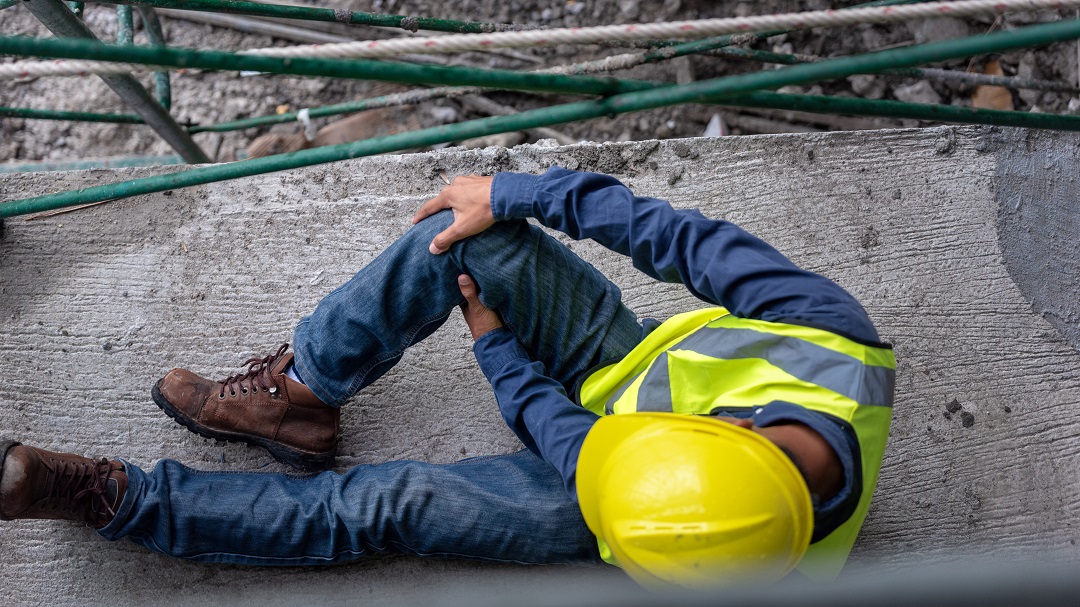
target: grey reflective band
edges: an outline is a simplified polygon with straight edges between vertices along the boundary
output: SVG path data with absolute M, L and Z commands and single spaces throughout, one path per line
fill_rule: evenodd
M 641 412 L 673 412 L 673 406 L 671 395 L 668 365 L 668 355 L 666 351 L 658 356 L 647 371 L 638 393 L 636 411 Z
M 675 345 L 670 350 L 688 350 L 720 359 L 759 358 L 803 381 L 817 385 L 842 395 L 862 405 L 879 406 L 891 406 L 896 371 L 886 367 L 867 365 L 857 359 L 802 339 L 746 329 L 714 328 L 703 327 Z

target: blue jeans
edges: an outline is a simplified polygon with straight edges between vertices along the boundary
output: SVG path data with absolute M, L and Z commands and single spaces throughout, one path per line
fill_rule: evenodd
M 99 532 L 108 539 L 128 538 L 151 549 L 182 558 L 249 565 L 304 565 L 342 562 L 385 551 L 527 563 L 599 562 L 596 542 L 554 468 L 527 450 L 510 455 L 472 458 L 448 465 L 401 461 L 303 477 L 264 473 L 196 471 L 166 459 L 149 474 L 128 463 L 129 486 L 114 520 Z M 391 368 L 406 348 L 433 333 L 463 300 L 455 280 L 460 273 L 470 274 L 480 287 L 483 304 L 495 309 L 533 357 L 544 363 L 552 377 L 570 389 L 588 369 L 602 362 L 624 356 L 640 341 L 643 332 L 634 315 L 621 303 L 621 292 L 595 269 L 552 238 L 523 221 L 500 222 L 483 233 L 454 245 L 448 253 L 436 257 L 426 250 L 433 236 L 450 224 L 453 215 L 445 211 L 418 224 L 346 283 L 323 299 L 312 314 L 300 322 L 293 337 L 298 371 L 318 397 L 336 407 Z

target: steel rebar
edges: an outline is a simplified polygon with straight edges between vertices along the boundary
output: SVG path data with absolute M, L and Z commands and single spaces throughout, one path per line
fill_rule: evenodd
M 167 156 L 137 156 L 65 161 L 27 162 L 0 163 L 0 174 L 9 173 L 42 172 L 100 169 L 155 166 L 185 164 L 183 157 L 173 155 Z
M 1080 20 L 1037 25 L 1019 30 L 875 53 L 867 56 L 844 58 L 774 70 L 626 93 L 596 100 L 572 103 L 522 112 L 516 115 L 487 118 L 400 134 L 233 163 L 196 168 L 167 175 L 150 177 L 8 202 L 0 205 L 0 217 L 16 215 L 142 194 L 371 155 L 506 132 L 687 103 L 715 103 L 733 100 L 759 90 L 851 75 L 875 66 L 879 69 L 910 66 L 925 62 L 946 60 L 970 54 L 1010 50 L 1047 42 L 1080 37 Z M 1053 116 L 1041 119 L 1038 114 L 1025 114 L 1031 122 L 1053 119 L 1053 129 L 1080 130 L 1080 116 Z
M 1063 83 L 1051 81 L 1026 78 L 1001 76 L 935 68 L 905 68 L 901 69 L 882 70 L 881 74 L 978 85 L 998 86 L 1015 89 L 1026 89 L 1068 93 L 1073 94 L 1080 93 L 1080 88 Z M 741 48 L 717 48 L 709 54 L 728 56 L 781 65 L 793 65 L 821 61 L 825 58 L 809 55 L 783 53 Z
M 837 114 L 950 122 L 1071 131 L 1080 131 L 1080 116 L 986 109 L 938 104 L 920 104 L 889 100 L 873 100 L 845 97 L 802 95 L 791 95 L 760 91 L 731 99 L 722 103 L 733 107 L 764 108 L 798 111 L 822 114 Z
M 113 90 L 185 159 L 193 163 L 207 163 L 209 159 L 187 132 L 182 129 L 162 106 L 154 100 L 142 85 L 129 75 L 100 76 Z M 56 35 L 71 38 L 83 38 L 71 42 L 82 42 L 109 48 L 126 54 L 139 47 L 118 47 L 102 44 L 86 26 L 59 0 L 26 0 L 25 4 L 35 17 Z M 65 42 L 69 41 L 57 39 L 44 42 Z
M 254 71 L 267 73 L 372 80 L 417 84 L 472 86 L 581 95 L 605 95 L 649 88 L 651 83 L 605 78 L 524 73 L 506 70 L 410 64 L 383 61 L 265 57 L 217 51 L 169 47 L 132 46 L 119 49 L 115 46 L 83 40 L 16 37 L 0 37 L 0 53 L 17 55 L 75 59 L 85 58 L 123 64 L 132 63 L 175 68 L 191 68 L 232 71 Z
M 116 43 L 120 45 L 130 45 L 134 44 L 134 26 L 133 13 L 130 6 L 122 5 L 118 5 L 116 8 L 117 24 Z
M 135 46 L 118 49 L 114 46 L 78 40 L 42 40 L 17 37 L 0 37 L 0 52 L 19 55 L 34 55 L 61 58 L 87 58 L 104 61 L 190 68 L 261 71 L 271 73 L 358 78 L 418 84 L 457 85 L 589 95 L 615 94 L 654 87 L 655 83 L 607 78 L 522 73 L 505 70 L 485 70 L 476 68 L 425 66 L 366 60 L 344 60 L 267 57 L 188 49 Z M 924 63 L 1046 44 L 1076 38 L 1078 20 L 1068 20 L 1038 25 L 1021 29 L 853 56 L 744 75 L 762 83 L 758 88 L 769 88 L 777 73 L 805 74 L 809 81 L 916 66 Z
M 137 7 L 141 19 L 148 39 L 152 45 L 164 47 L 166 43 L 164 32 L 154 9 L 147 7 Z M 171 74 L 167 69 L 154 72 L 155 95 L 158 101 L 166 110 L 171 109 Z
M 106 123 L 135 124 L 145 124 L 140 116 L 131 114 L 94 113 L 90 112 L 6 107 L 0 107 L 0 117 L 31 119 L 60 120 Z

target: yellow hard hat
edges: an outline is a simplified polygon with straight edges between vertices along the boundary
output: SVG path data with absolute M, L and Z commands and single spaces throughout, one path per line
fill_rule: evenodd
M 712 418 L 664 413 L 632 413 L 602 417 L 588 433 L 579 456 L 576 483 L 580 506 L 589 529 L 607 544 L 619 566 L 638 583 L 655 589 L 676 586 L 697 588 L 779 580 L 796 566 L 808 548 L 813 526 L 812 503 L 807 485 L 795 465 L 777 446 L 757 433 Z

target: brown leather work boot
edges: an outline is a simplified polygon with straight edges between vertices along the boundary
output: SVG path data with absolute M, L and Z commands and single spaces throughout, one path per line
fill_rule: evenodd
M 102 528 L 112 520 L 127 488 L 128 479 L 121 462 L 107 459 L 96 460 L 72 454 L 50 452 L 8 440 L 0 442 L 0 520 L 29 519 L 58 519 L 84 522 L 96 528 Z
M 324 470 L 332 464 L 337 444 L 340 414 L 338 408 L 324 404 L 304 385 L 285 376 L 284 371 L 293 360 L 293 353 L 285 354 L 289 344 L 283 344 L 274 355 L 249 359 L 247 372 L 219 381 L 208 380 L 184 369 L 173 369 L 152 388 L 153 399 L 167 414 L 192 431 L 204 437 L 227 441 L 238 441 L 265 447 L 278 461 L 307 470 Z

